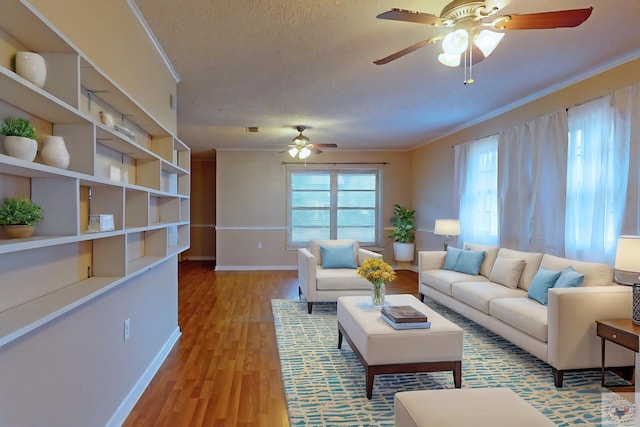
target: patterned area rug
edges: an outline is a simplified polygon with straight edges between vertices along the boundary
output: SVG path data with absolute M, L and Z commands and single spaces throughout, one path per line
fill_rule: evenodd
M 366 399 L 364 369 L 347 343 L 343 341 L 342 349 L 337 349 L 336 303 L 314 303 L 312 315 L 306 312 L 306 301 L 292 300 L 271 300 L 291 426 L 394 426 L 393 401 L 395 392 L 415 390 L 454 388 L 452 372 L 387 375 L 375 376 L 372 400 Z M 635 426 L 636 405 L 616 394 L 600 388 L 600 371 L 569 372 L 565 374 L 564 387 L 558 390 L 554 387 L 551 367 L 493 333 L 433 301 L 427 301 L 428 305 L 464 329 L 463 387 L 509 387 L 559 426 L 582 425 L 607 427 L 616 426 Z M 608 374 L 607 383 L 619 381 L 613 374 Z

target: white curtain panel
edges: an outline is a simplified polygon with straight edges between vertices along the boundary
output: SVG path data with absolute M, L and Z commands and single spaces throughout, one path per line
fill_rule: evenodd
M 627 202 L 623 219 L 621 234 L 628 235 L 636 235 L 640 234 L 640 124 L 640 83 L 628 88 L 618 91 L 614 95 L 614 105 L 623 107 L 625 111 L 619 111 L 618 129 L 629 132 L 628 138 L 630 142 L 629 153 L 629 175 L 627 187 Z
M 460 201 L 459 208 L 460 231 L 459 242 L 481 244 L 497 246 L 499 244 L 498 227 L 497 184 L 497 170 L 498 136 L 494 135 L 478 140 L 459 144 L 454 147 L 455 157 L 455 186 Z
M 637 93 L 633 86 L 613 94 L 569 109 L 568 114 L 569 135 L 567 181 L 567 208 L 565 227 L 565 253 L 568 258 L 590 261 L 604 261 L 611 265 L 614 265 L 617 238 L 620 234 L 625 212 L 629 171 L 632 106 L 632 95 Z
M 527 122 L 503 131 L 499 134 L 498 157 L 498 203 L 500 239 L 500 246 L 519 250 L 551 253 L 558 256 L 564 256 L 564 238 L 567 150 L 567 111 L 560 111 L 555 113 Z

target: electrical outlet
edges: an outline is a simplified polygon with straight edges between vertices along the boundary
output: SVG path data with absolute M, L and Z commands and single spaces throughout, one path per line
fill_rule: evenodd
M 257 245 L 258 249 L 262 249 L 262 243 L 260 240 Z
M 124 322 L 124 341 L 127 341 L 130 337 L 130 319 L 126 319 Z

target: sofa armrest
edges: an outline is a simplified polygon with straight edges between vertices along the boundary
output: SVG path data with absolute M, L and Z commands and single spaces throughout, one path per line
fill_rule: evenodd
M 316 278 L 317 260 L 307 248 L 298 249 L 298 278 L 300 290 L 305 299 L 310 302 L 315 300 L 316 290 Z
M 422 272 L 429 270 L 442 269 L 444 265 L 446 256 L 446 251 L 418 251 L 418 263 L 419 283 L 423 283 L 422 276 Z
M 601 341 L 596 332 L 596 320 L 631 318 L 632 314 L 632 287 L 615 285 L 572 288 L 550 289 L 548 304 L 548 363 L 553 367 L 560 370 L 599 367 L 601 363 Z M 618 346 L 607 347 L 607 366 L 625 366 L 634 364 L 633 353 Z
M 361 248 L 360 247 L 358 251 L 357 260 L 358 266 L 361 266 L 364 262 L 365 261 L 370 258 L 382 258 L 382 254 L 377 253 L 366 249 Z

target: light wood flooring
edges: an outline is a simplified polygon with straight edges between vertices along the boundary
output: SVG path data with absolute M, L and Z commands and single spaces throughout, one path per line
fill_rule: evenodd
M 184 261 L 179 265 L 179 325 L 183 334 L 129 416 L 124 426 L 190 426 L 239 426 L 274 427 L 289 426 L 286 403 L 270 302 L 272 298 L 282 299 L 298 297 L 297 271 L 263 271 L 215 272 L 211 262 Z M 388 285 L 387 294 L 410 293 L 417 296 L 417 273 L 401 269 L 396 280 Z

